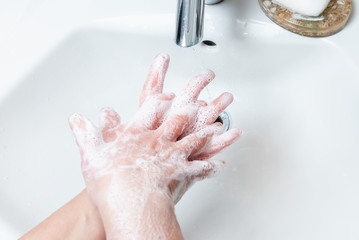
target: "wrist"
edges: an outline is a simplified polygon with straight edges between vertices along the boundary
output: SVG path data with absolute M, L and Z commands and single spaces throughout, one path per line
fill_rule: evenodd
M 175 214 L 173 200 L 166 194 L 160 191 L 146 191 L 148 192 L 138 191 L 135 195 L 133 190 L 122 192 L 108 201 L 101 204 L 100 210 L 108 240 L 113 239 L 157 239 L 163 235 L 162 239 L 170 239 L 168 236 L 174 235 L 181 236 L 180 229 Z
M 105 234 L 104 228 L 100 213 L 97 207 L 92 201 L 88 195 L 87 191 L 84 190 L 78 195 L 79 199 L 78 203 L 79 203 L 78 209 L 79 208 L 83 208 L 84 210 L 82 215 L 80 215 L 79 223 L 83 228 L 84 229 L 88 229 L 87 232 L 88 239 L 106 239 Z M 82 236 L 77 236 L 80 237 Z

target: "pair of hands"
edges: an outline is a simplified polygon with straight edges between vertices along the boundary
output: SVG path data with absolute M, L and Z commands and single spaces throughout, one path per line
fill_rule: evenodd
M 210 159 L 214 155 L 233 143 L 240 135 L 240 131 L 234 128 L 224 133 L 221 123 L 214 123 L 220 113 L 234 100 L 230 93 L 224 93 L 209 103 L 197 99 L 200 93 L 214 78 L 214 73 L 208 69 L 192 79 L 178 96 L 173 93 L 163 93 L 163 85 L 169 62 L 169 56 L 165 54 L 159 54 L 154 60 L 143 88 L 140 100 L 140 107 L 133 120 L 126 124 L 121 124 L 119 116 L 114 110 L 108 108 L 101 110 L 100 126 L 96 127 L 86 118 L 77 114 L 70 117 L 69 122 L 80 150 L 82 161 L 82 171 L 89 195 L 100 211 L 115 211 L 117 202 L 121 201 L 126 197 L 134 197 L 138 203 L 148 200 L 147 196 L 154 192 L 163 194 L 175 204 L 195 181 L 212 176 L 223 167 L 224 162 Z M 125 197 L 122 193 L 126 193 Z

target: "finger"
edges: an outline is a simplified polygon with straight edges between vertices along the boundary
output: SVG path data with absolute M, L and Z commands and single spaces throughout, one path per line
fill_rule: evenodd
M 158 129 L 157 132 L 158 136 L 164 139 L 171 141 L 176 141 L 181 134 L 182 134 L 184 130 L 189 124 L 189 116 L 184 114 L 182 115 L 175 115 L 166 120 Z
M 225 92 L 211 102 L 207 107 L 201 108 L 198 115 L 198 119 L 197 123 L 202 124 L 210 124 L 214 122 L 218 117 L 233 101 L 233 95 L 230 93 Z
M 100 125 L 101 129 L 102 137 L 105 142 L 110 142 L 115 140 L 120 129 L 120 118 L 116 111 L 110 108 L 105 108 L 101 110 L 100 117 Z
M 206 105 L 204 101 L 197 101 L 200 107 L 196 119 L 190 127 L 186 129 L 183 135 L 186 136 L 194 132 L 198 131 L 202 129 L 206 126 L 215 122 L 218 117 L 226 108 L 228 106 L 233 102 L 233 95 L 230 93 L 222 93 L 220 96 L 215 99 L 208 105 Z
M 175 94 L 171 93 L 164 93 L 150 96 L 144 103 L 141 107 L 136 114 L 132 123 L 137 127 L 142 128 L 153 130 L 158 128 L 160 124 L 163 120 L 163 118 L 167 111 L 170 107 L 175 96 Z
M 195 133 L 193 133 L 185 137 L 178 142 L 178 144 L 179 148 L 185 151 L 189 160 L 192 160 L 192 155 L 194 155 L 202 149 L 206 144 L 211 137 L 216 133 L 223 131 L 222 124 L 220 123 L 214 123 L 213 125 L 207 126 L 201 130 Z
M 213 71 L 209 70 L 204 70 L 204 71 L 193 78 L 187 85 L 180 96 L 179 99 L 181 103 L 186 102 L 192 102 L 196 101 L 199 95 L 204 88 L 214 79 L 215 75 Z
M 212 177 L 216 175 L 223 169 L 225 165 L 224 161 L 217 160 L 213 160 L 201 161 L 195 160 L 193 161 L 189 161 L 185 170 L 187 174 L 196 180 L 201 180 L 203 179 Z
M 164 80 L 168 67 L 170 59 L 169 55 L 167 54 L 158 54 L 155 58 L 152 63 L 146 80 L 143 87 L 142 92 L 140 99 L 140 106 L 143 106 L 142 105 L 149 96 L 157 94 L 162 93 Z
M 202 100 L 198 100 L 197 104 L 199 105 L 197 106 L 203 107 L 207 107 L 208 105 L 206 101 Z
M 69 119 L 69 123 L 72 130 L 74 134 L 76 141 L 78 145 L 81 150 L 88 148 L 93 148 L 98 145 L 100 144 L 100 138 L 98 132 L 96 128 L 89 120 L 82 116 L 78 114 L 73 114 Z
M 208 159 L 212 157 L 235 142 L 241 135 L 241 131 L 238 129 L 232 129 L 218 136 L 212 138 L 211 140 L 203 150 L 197 154 L 194 155 L 193 158 L 199 160 L 204 160 Z

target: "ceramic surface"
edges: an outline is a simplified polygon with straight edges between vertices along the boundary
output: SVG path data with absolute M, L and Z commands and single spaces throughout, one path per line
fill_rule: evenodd
M 232 125 L 241 128 L 244 133 L 239 141 L 217 157 L 227 161 L 227 168 L 219 177 L 195 184 L 175 208 L 186 239 L 248 239 L 357 239 L 359 235 L 359 174 L 359 94 L 358 33 L 358 18 L 353 16 L 347 28 L 333 37 L 320 39 L 301 37 L 285 31 L 267 20 L 255 1 L 226 1 L 220 4 L 206 7 L 205 38 L 216 43 L 215 47 L 200 44 L 194 48 L 182 49 L 173 44 L 174 10 L 172 4 L 134 11 L 129 5 L 116 14 L 111 6 L 112 2 L 90 6 L 77 21 L 71 14 L 68 26 L 55 17 L 47 16 L 51 20 L 46 29 L 53 32 L 57 21 L 62 23 L 57 36 L 48 36 L 47 32 L 33 26 L 45 37 L 29 37 L 28 44 L 17 38 L 25 34 L 24 25 L 19 25 L 15 44 L 5 39 L 8 49 L 0 59 L 8 68 L 1 73 L 3 80 L 0 98 L 0 223 L 2 236 L 19 237 L 77 194 L 84 186 L 80 171 L 80 157 L 67 122 L 68 115 L 79 111 L 96 122 L 99 110 L 106 106 L 115 107 L 125 123 L 133 116 L 137 108 L 140 91 L 152 58 L 159 52 L 168 52 L 172 58 L 165 85 L 166 91 L 178 91 L 194 75 L 204 68 L 214 69 L 217 77 L 200 97 L 208 101 L 224 91 L 231 91 L 236 98 L 228 110 Z M 44 19 L 53 6 L 44 4 L 35 15 Z M 10 54 L 25 49 L 15 57 Z M 9 71 L 17 67 L 18 73 Z M 34 49 L 27 49 L 30 44 Z

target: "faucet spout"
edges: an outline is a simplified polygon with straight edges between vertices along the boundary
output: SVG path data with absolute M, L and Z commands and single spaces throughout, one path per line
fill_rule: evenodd
M 203 32 L 204 6 L 205 0 L 178 0 L 177 18 L 176 31 L 176 38 L 175 40 L 177 45 L 183 47 L 191 47 L 197 44 L 202 40 Z

